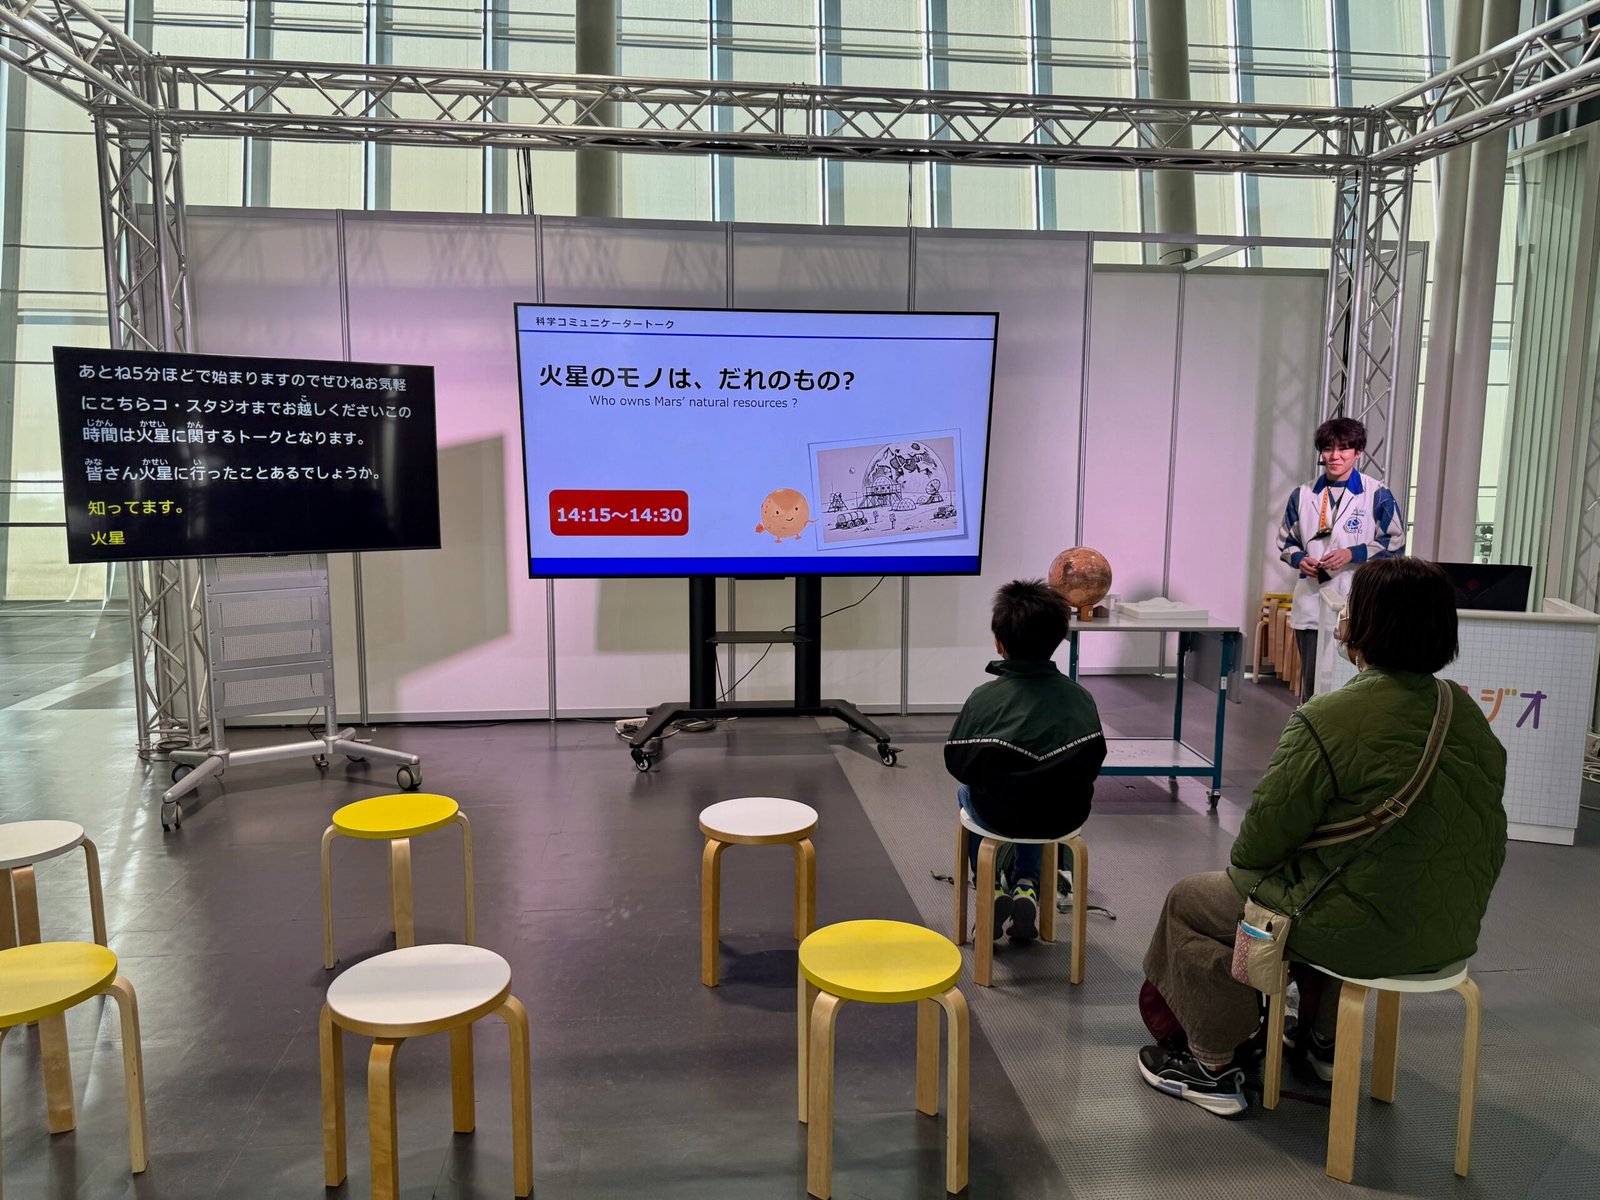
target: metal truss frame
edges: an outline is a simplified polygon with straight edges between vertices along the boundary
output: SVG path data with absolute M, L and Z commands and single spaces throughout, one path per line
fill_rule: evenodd
M 1368 431 L 1367 457 L 1378 464 L 1379 474 L 1389 476 L 1401 345 L 1401 323 L 1404 310 L 1409 227 L 1415 168 L 1408 164 L 1394 171 L 1370 166 L 1338 180 L 1334 234 L 1331 243 L 1324 379 L 1323 416 L 1348 415 L 1362 421 Z
M 828 86 L 759 84 L 157 56 L 105 21 L 82 0 L 0 0 L 0 59 L 82 106 L 94 117 L 99 154 L 112 344 L 119 347 L 192 350 L 181 166 L 183 140 L 195 136 L 522 148 L 584 148 L 807 158 L 1289 174 L 1334 179 L 1338 196 L 1331 251 L 1323 410 L 1360 416 L 1374 431 L 1368 453 L 1387 469 L 1395 410 L 1412 186 L 1416 164 L 1451 148 L 1600 93 L 1600 0 L 1591 0 L 1375 108 L 1333 108 Z M 192 564 L 153 563 L 134 577 L 135 662 L 140 666 L 140 749 L 204 737 L 204 646 L 195 634 L 203 617 Z

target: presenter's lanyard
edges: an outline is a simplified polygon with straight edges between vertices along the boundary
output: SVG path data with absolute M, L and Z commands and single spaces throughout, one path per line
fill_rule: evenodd
M 1347 484 L 1336 485 L 1326 482 L 1322 494 L 1317 537 L 1332 536 L 1333 524 L 1337 519 L 1340 511 L 1348 496 Z M 1340 495 L 1334 505 L 1331 520 L 1328 509 L 1329 496 L 1335 486 L 1339 487 Z

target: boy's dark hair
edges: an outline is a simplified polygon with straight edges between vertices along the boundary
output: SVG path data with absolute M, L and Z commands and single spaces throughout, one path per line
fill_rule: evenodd
M 1334 417 L 1320 424 L 1314 433 L 1314 446 L 1319 453 L 1330 448 L 1348 448 L 1359 452 L 1365 450 L 1367 442 L 1366 429 L 1360 421 L 1349 417 Z
M 1458 654 L 1458 624 L 1454 586 L 1446 573 L 1435 563 L 1414 556 L 1373 560 L 1358 568 L 1352 580 L 1345 636 L 1347 648 L 1373 666 L 1391 670 L 1435 674 Z
M 1070 610 L 1065 601 L 1041 579 L 1011 581 L 997 590 L 993 604 L 991 629 L 1008 658 L 1024 661 L 1041 661 L 1051 658 L 1069 632 Z

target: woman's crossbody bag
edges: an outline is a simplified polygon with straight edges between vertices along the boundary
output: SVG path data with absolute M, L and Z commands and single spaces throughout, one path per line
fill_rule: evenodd
M 1275 994 L 1285 986 L 1284 960 L 1292 925 L 1318 895 L 1408 811 L 1431 777 L 1440 756 L 1453 709 L 1454 687 L 1436 678 L 1437 707 L 1420 762 L 1405 786 L 1374 808 L 1354 818 L 1318 826 L 1298 849 L 1251 888 L 1236 933 L 1232 970 L 1235 979 L 1266 994 Z M 1363 845 L 1325 876 L 1291 914 L 1283 914 L 1255 900 L 1255 892 L 1262 882 L 1306 850 L 1318 850 L 1365 837 Z M 1292 716 L 1300 720 L 1315 741 L 1332 779 L 1335 802 L 1342 798 L 1331 758 L 1317 731 L 1299 709 Z

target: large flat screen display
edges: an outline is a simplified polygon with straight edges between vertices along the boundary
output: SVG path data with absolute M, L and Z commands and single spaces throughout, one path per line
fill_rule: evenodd
M 969 574 L 979 572 L 997 318 L 993 313 L 818 312 L 641 308 L 522 304 L 516 306 L 530 569 L 534 577 L 741 575 Z
M 60 346 L 53 350 L 70 563 L 150 559 L 431 548 L 440 546 L 433 368 L 426 366 L 109 350 Z

